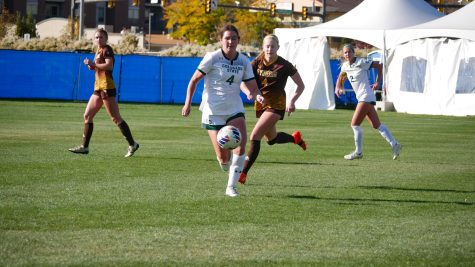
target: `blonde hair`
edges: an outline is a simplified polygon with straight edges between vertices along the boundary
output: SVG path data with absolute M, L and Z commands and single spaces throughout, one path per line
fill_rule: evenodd
M 278 47 L 279 45 L 279 41 L 278 37 L 274 34 L 269 34 L 265 36 L 263 40 L 263 42 L 267 39 L 269 39 L 273 41 L 277 44 Z
M 355 53 L 355 51 L 353 45 L 349 43 L 348 43 L 344 45 L 343 48 L 343 49 L 347 48 L 348 49 L 352 52 Z
M 263 44 L 266 39 L 269 40 L 269 39 L 277 44 L 278 47 L 279 45 L 279 41 L 278 37 L 274 34 L 270 34 L 266 35 L 263 39 Z M 255 58 L 261 60 L 264 58 L 264 51 L 261 51 L 257 57 Z

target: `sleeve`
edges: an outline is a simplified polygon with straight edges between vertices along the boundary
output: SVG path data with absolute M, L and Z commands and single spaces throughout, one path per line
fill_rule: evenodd
M 365 70 L 369 70 L 370 69 L 373 62 L 371 59 L 364 59 L 362 58 L 359 63 L 360 68 Z
M 204 57 L 200 63 L 197 69 L 199 71 L 205 75 L 211 70 L 213 64 L 212 59 L 213 58 L 212 56 L 213 54 L 209 52 L 207 53 L 206 53 Z
M 254 75 L 253 69 L 250 62 L 246 57 L 244 60 L 244 70 L 243 79 L 241 80 L 245 81 L 243 82 L 251 80 L 255 78 Z
M 255 79 L 256 78 L 258 77 L 257 72 L 258 65 L 259 63 L 258 64 L 257 59 L 254 59 L 251 63 L 252 68 Z
M 298 71 L 294 65 L 288 61 L 284 59 L 284 60 L 286 67 L 287 71 L 288 69 L 288 76 L 292 76 L 298 72 L 296 71 Z
M 114 55 L 112 47 L 108 46 L 106 46 L 106 49 L 101 50 L 103 51 L 103 55 L 101 55 L 105 58 L 113 58 L 114 56 Z

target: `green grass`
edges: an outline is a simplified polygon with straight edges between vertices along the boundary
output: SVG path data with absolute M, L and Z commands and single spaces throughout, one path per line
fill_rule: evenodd
M 0 266 L 474 266 L 475 256 L 475 118 L 414 115 L 380 112 L 381 119 L 404 146 L 400 159 L 393 161 L 389 147 L 377 131 L 371 129 L 366 121 L 363 125 L 365 158 L 357 161 L 345 161 L 342 156 L 353 149 L 353 135 L 349 124 L 352 114 L 351 110 L 319 111 L 299 111 L 277 124 L 280 130 L 289 132 L 299 128 L 308 144 L 308 150 L 304 152 L 296 145 L 262 145 L 260 157 L 249 174 L 247 185 L 238 187 L 242 197 L 230 198 L 223 196 L 228 175 L 220 171 L 206 133 L 200 126 L 200 113 L 195 105 L 189 118 L 181 118 L 181 106 L 167 105 L 121 104 L 122 115 L 126 119 L 141 147 L 133 158 L 123 158 L 128 146 L 103 109 L 97 116 L 89 156 L 71 154 L 67 149 L 81 142 L 85 103 L 0 101 Z M 248 106 L 248 129 L 256 122 Z

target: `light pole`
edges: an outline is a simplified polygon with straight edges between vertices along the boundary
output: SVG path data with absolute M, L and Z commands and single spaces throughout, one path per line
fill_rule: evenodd
M 80 39 L 81 41 L 84 30 L 84 0 L 82 0 L 80 1 L 80 5 L 79 24 L 79 41 Z
M 151 19 L 154 14 L 155 13 L 151 13 L 150 11 L 149 16 L 149 34 L 148 49 L 150 52 L 151 40 Z

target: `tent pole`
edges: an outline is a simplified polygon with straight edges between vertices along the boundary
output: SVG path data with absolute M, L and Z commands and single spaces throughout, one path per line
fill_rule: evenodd
M 387 64 L 387 59 L 386 40 L 386 30 L 383 30 L 383 59 L 382 57 L 383 70 L 382 74 L 383 76 L 382 78 L 383 84 L 382 88 L 381 86 L 382 92 L 382 100 L 384 103 L 387 99 L 386 90 L 387 80 L 386 82 L 387 67 L 386 62 Z

